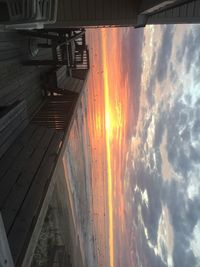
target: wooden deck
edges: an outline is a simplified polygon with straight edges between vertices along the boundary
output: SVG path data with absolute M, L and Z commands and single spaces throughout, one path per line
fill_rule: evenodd
M 50 180 L 53 169 L 55 166 L 63 136 L 63 132 L 58 133 L 54 130 L 36 126 L 31 123 L 22 134 L 15 142 L 2 159 L 0 163 L 2 167 L 1 172 L 0 188 L 4 190 L 1 193 L 1 211 L 13 258 L 16 265 L 21 266 L 21 264 L 16 264 L 20 261 L 20 255 L 27 245 L 28 240 L 27 239 L 28 234 L 34 224 L 34 220 L 42 201 L 46 189 Z
M 41 76 L 50 69 L 46 67 L 24 66 L 20 63 L 30 57 L 28 50 L 28 39 L 16 33 L 0 33 L 0 108 L 15 103 L 25 103 L 26 107 L 26 111 L 20 118 L 25 116 L 26 125 L 14 122 L 2 127 L 5 133 L 9 127 L 9 139 L 13 137 L 12 143 L 0 159 L 0 209 L 10 249 L 15 266 L 29 266 L 31 257 L 33 253 L 51 197 L 55 183 L 59 167 L 65 147 L 77 105 L 78 105 L 87 75 L 87 70 L 80 72 L 74 71 L 74 78 L 64 79 L 63 74 L 64 69 L 58 76 L 58 81 L 62 89 L 68 89 L 61 95 L 50 95 L 44 99 L 42 93 Z M 16 134 L 16 130 L 22 127 L 20 132 Z M 0 262 L 4 266 L 6 263 Z M 39 54 L 38 57 L 43 56 Z
M 41 87 L 41 81 L 40 77 L 43 72 L 49 69 L 46 67 L 40 68 L 33 66 L 28 67 L 22 65 L 22 62 L 30 58 L 29 45 L 28 46 L 29 38 L 25 37 L 14 32 L 9 32 L 5 33 L 1 32 L 0 35 L 0 106 L 2 106 L 14 103 L 16 101 L 26 100 L 27 109 L 28 117 L 32 117 L 34 113 L 37 109 L 42 100 Z M 38 56 L 39 57 L 43 56 L 44 50 L 42 50 Z M 45 53 L 49 53 L 49 51 L 45 51 Z

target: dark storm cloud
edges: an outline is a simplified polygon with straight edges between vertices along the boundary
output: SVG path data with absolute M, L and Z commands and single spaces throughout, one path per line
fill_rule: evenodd
M 142 67 L 142 44 L 144 40 L 144 34 L 143 30 L 130 28 L 126 37 L 126 39 L 122 40 L 121 48 L 123 69 L 126 73 L 130 73 L 129 78 L 129 84 L 132 85 L 134 84 L 135 88 L 135 90 L 140 88 L 141 77 Z
M 195 266 L 196 260 L 191 250 L 190 245 L 193 235 L 194 227 L 200 219 L 200 204 L 199 195 L 192 200 L 188 198 L 188 186 L 191 181 L 191 173 L 195 173 L 195 167 L 200 161 L 200 155 L 199 148 L 195 146 L 194 140 L 199 141 L 200 135 L 200 98 L 196 102 L 194 106 L 193 102 L 195 97 L 191 97 L 190 93 L 183 95 L 182 87 L 178 89 L 179 95 L 174 96 L 174 105 L 171 104 L 170 111 L 166 114 L 160 108 L 156 124 L 154 139 L 154 146 L 147 151 L 143 149 L 147 138 L 147 134 L 152 118 L 146 115 L 141 134 L 142 145 L 139 148 L 139 159 L 135 159 L 134 181 L 142 191 L 147 190 L 149 202 L 147 207 L 142 201 L 141 196 L 137 195 L 135 204 L 141 206 L 141 213 L 145 226 L 148 230 L 149 239 L 155 245 L 157 241 L 157 236 L 158 224 L 161 213 L 162 203 L 168 207 L 170 215 L 170 221 L 174 230 L 174 245 L 173 258 L 175 267 Z M 142 238 L 138 248 L 140 259 L 145 267 L 154 266 L 165 266 L 162 262 L 160 258 L 155 255 L 152 249 L 148 246 L 143 227 L 141 225 L 137 207 L 134 208 L 134 220 L 137 221 L 138 239 Z M 159 147 L 162 141 L 163 135 L 165 129 L 167 129 L 167 150 L 169 161 L 177 175 L 172 173 L 172 181 L 168 182 L 162 181 L 161 174 L 161 168 L 162 160 L 160 154 Z M 177 82 L 176 72 L 171 63 L 168 74 L 172 82 Z M 167 252 L 165 247 L 161 245 L 162 249 L 162 256 L 167 259 Z M 140 157 L 143 159 L 148 159 L 148 164 L 140 161 Z M 156 164 L 156 173 L 154 170 L 154 164 Z M 157 158 L 154 162 L 152 155 Z M 182 178 L 177 181 L 177 176 Z M 153 84 L 151 89 L 153 94 Z
M 160 113 L 160 114 L 157 124 L 156 122 L 155 132 L 154 141 L 154 145 L 157 149 L 159 147 L 162 141 L 164 131 L 165 127 L 165 123 L 164 120 L 167 116 L 166 113 Z
M 174 107 L 173 106 L 166 122 L 168 131 L 167 140 L 167 146 L 168 158 L 175 171 L 180 174 L 185 178 L 187 178 L 189 172 L 192 166 L 192 164 L 189 153 L 189 145 L 190 139 L 186 139 L 191 137 L 191 133 L 190 129 L 189 124 L 191 124 L 192 118 L 192 113 L 190 113 L 191 108 L 184 102 L 182 100 L 178 94 Z M 197 127 L 198 129 L 198 122 Z
M 139 235 L 138 239 L 139 241 L 138 248 L 138 252 L 140 260 L 142 264 L 140 265 L 139 266 L 152 267 L 167 267 L 167 265 L 163 263 L 160 257 L 155 255 L 154 251 L 149 247 L 146 241 L 145 234 L 143 229 L 140 229 L 142 230 L 138 233 Z M 137 266 L 139 265 L 135 264 L 135 266 Z
M 176 58 L 177 62 L 182 63 L 183 58 L 184 60 L 185 52 L 186 50 L 189 42 L 188 38 L 188 36 L 189 38 L 188 33 L 185 33 L 182 41 L 181 44 L 177 49 L 176 54 Z
M 195 139 L 198 140 L 198 139 L 200 132 L 200 118 L 197 118 L 194 122 L 192 129 L 192 134 Z
M 148 195 L 149 202 L 148 203 L 148 210 L 143 219 L 148 230 L 149 237 L 152 243 L 156 244 L 157 240 L 157 233 L 159 220 L 161 213 L 162 208 L 161 199 L 161 190 L 160 190 L 162 182 L 161 181 L 158 177 L 152 177 L 149 175 L 146 182 L 146 188 Z
M 182 267 L 195 266 L 196 261 L 194 256 L 190 249 L 190 240 L 192 239 L 193 233 L 194 228 L 200 218 L 200 201 L 199 197 L 194 200 L 188 199 L 186 191 L 187 189 L 187 181 L 183 181 L 180 186 L 179 182 L 174 179 L 169 183 L 169 182 L 164 183 L 162 189 L 162 200 L 169 209 L 170 213 L 170 220 L 172 224 L 174 232 L 174 245 L 173 256 L 174 266 L 178 267 Z
M 197 260 L 196 260 L 194 255 L 191 250 L 188 251 L 184 246 L 184 240 L 176 239 L 175 240 L 173 255 L 174 267 L 180 267 L 196 266 Z
M 190 140 L 191 136 L 190 133 L 190 129 L 186 128 L 182 131 L 181 135 L 180 135 L 184 142 L 188 142 L 186 141 Z
M 145 143 L 147 139 L 148 129 L 151 123 L 152 119 L 152 115 L 150 115 L 148 119 L 146 119 L 143 125 L 143 130 L 141 134 L 141 137 L 140 137 L 143 144 Z
M 157 210 L 152 204 L 154 203 L 150 203 L 149 208 L 146 207 L 146 205 L 142 205 L 142 216 L 145 226 L 148 230 L 148 234 L 149 238 L 150 239 L 152 244 L 156 245 L 157 241 L 157 236 L 158 226 L 161 210 L 161 206 L 157 205 L 159 209 Z
M 188 225 L 190 228 L 190 233 L 192 232 L 195 226 L 200 218 L 200 199 L 196 198 L 198 199 L 192 200 L 188 200 L 187 205 L 188 205 L 187 209 L 186 214 Z
M 150 68 L 152 69 L 152 72 L 150 80 L 147 86 L 147 97 L 150 105 L 152 105 L 155 103 L 154 94 L 155 86 L 157 81 L 160 83 L 164 81 L 166 78 L 168 74 L 168 69 L 172 51 L 172 47 L 174 32 L 174 26 L 170 25 L 164 27 L 163 32 L 160 48 L 159 46 L 158 50 L 154 50 L 153 54 Z M 173 75 L 174 80 L 175 78 L 175 73 L 176 72 L 172 73 L 172 69 L 170 75 Z
M 166 202 L 167 200 L 167 205 L 170 211 L 171 220 L 173 227 L 175 231 L 175 236 L 177 232 L 178 234 L 183 233 L 179 236 L 178 237 L 180 240 L 181 236 L 186 235 L 190 232 L 190 227 L 186 224 L 183 223 L 183 217 L 182 217 L 186 212 L 187 205 L 186 204 L 185 199 L 183 196 L 182 192 L 180 192 L 178 183 L 174 180 L 173 180 L 169 186 L 167 190 L 167 195 Z
M 200 113 L 200 107 L 197 102 L 196 107 L 191 106 L 191 95 L 186 95 L 182 98 L 178 94 L 175 101 L 176 104 L 173 106 L 169 116 L 168 115 L 167 124 L 168 133 L 167 140 L 167 146 L 168 158 L 175 171 L 180 174 L 185 178 L 183 179 L 188 179 L 188 174 L 192 169 L 194 164 L 198 163 L 200 160 L 200 156 L 199 149 L 192 145 L 191 144 L 192 140 L 198 141 L 200 137 L 200 121 L 199 117 Z
M 160 187 L 161 189 L 162 180 L 154 174 L 150 174 L 148 169 L 140 162 L 138 161 L 139 162 L 135 162 L 136 168 L 134 172 L 133 184 L 136 181 L 137 186 L 141 189 L 134 192 L 133 188 L 133 192 L 134 206 L 138 207 L 139 205 L 141 208 L 142 216 L 145 226 L 148 230 L 149 239 L 150 239 L 153 244 L 156 244 L 157 240 L 157 233 L 159 220 L 161 213 L 161 197 L 160 193 L 161 193 Z M 145 203 L 142 202 L 142 197 L 141 190 L 143 193 L 146 189 L 147 192 L 149 201 L 148 204 L 148 208 Z M 138 212 L 136 207 L 134 214 L 135 213 L 134 217 L 136 222 L 140 221 Z
M 170 80 L 173 84 L 176 83 L 177 79 L 178 79 L 178 75 L 177 72 L 173 66 L 173 65 L 174 64 L 170 63 L 170 67 L 169 72 L 170 70 L 169 76 L 170 74 L 169 78 L 170 76 Z
M 182 63 L 184 62 L 186 71 L 188 73 L 190 70 L 192 65 L 195 65 L 196 73 L 195 82 L 198 82 L 198 75 L 200 72 L 200 49 L 199 45 L 200 41 L 200 30 L 199 26 L 197 26 L 190 30 L 191 31 L 186 32 L 184 36 L 180 46 L 177 49 L 176 54 L 176 58 L 177 62 Z
M 172 127 L 168 128 L 167 144 L 168 142 L 167 149 L 169 162 L 170 162 L 176 172 L 180 174 L 186 179 L 188 176 L 188 172 L 190 171 L 191 167 L 191 163 L 188 155 L 185 150 L 183 140 L 181 140 L 179 134 L 174 131 L 173 126 L 174 125 L 169 125 Z
M 142 44 L 144 40 L 144 34 L 143 29 L 128 28 L 127 33 L 121 43 L 121 56 L 122 70 L 124 74 L 128 74 L 128 82 L 130 90 L 129 91 L 130 95 L 129 116 L 130 116 L 129 120 L 133 122 L 130 125 L 130 129 L 128 129 L 128 136 L 126 137 L 132 136 L 133 132 L 135 131 L 135 127 L 137 123 L 139 109 L 140 101 L 141 78 L 142 68 Z M 124 76 L 122 75 L 122 76 L 124 80 Z
M 174 266 L 178 267 L 194 266 L 196 262 L 195 257 L 190 250 L 190 241 L 193 236 L 193 231 L 195 226 L 198 222 L 200 218 L 200 200 L 198 197 L 194 200 L 188 199 L 186 191 L 187 189 L 187 181 L 185 181 L 180 185 L 178 181 L 172 179 L 172 183 L 166 183 L 163 189 L 163 200 L 167 205 L 170 212 L 171 222 L 173 226 L 174 232 L 174 249 L 173 254 Z
M 161 82 L 166 78 L 168 66 L 169 58 L 170 60 L 172 50 L 172 46 L 174 31 L 174 26 L 169 25 L 171 26 L 165 26 L 164 32 L 162 38 L 162 44 L 158 52 L 157 67 L 156 65 L 157 73 L 157 78 L 159 82 Z
M 132 172 L 131 188 L 132 190 L 130 200 L 132 204 L 130 217 L 136 228 L 126 227 L 131 229 L 133 243 L 138 245 L 133 250 L 138 252 L 140 260 L 144 267 L 160 267 L 166 266 L 148 245 L 140 218 L 140 214 L 148 231 L 148 234 L 151 242 L 155 245 L 157 241 L 157 236 L 158 224 L 161 213 L 162 203 L 168 207 L 170 215 L 170 221 L 173 227 L 174 233 L 174 248 L 173 255 L 174 267 L 194 267 L 197 262 L 190 248 L 193 235 L 194 227 L 200 219 L 200 202 L 198 194 L 193 200 L 188 198 L 188 186 L 191 181 L 190 175 L 195 173 L 194 166 L 198 165 L 200 161 L 200 155 L 199 148 L 195 146 L 195 141 L 200 141 L 200 98 L 193 105 L 194 98 L 188 89 L 188 94 L 183 95 L 183 85 L 180 80 L 173 97 L 174 105 L 170 102 L 170 109 L 164 113 L 162 109 L 159 110 L 155 127 L 155 131 L 153 148 L 146 150 L 144 145 L 147 140 L 147 133 L 152 119 L 149 115 L 150 111 L 145 111 L 146 116 L 143 123 L 140 137 L 142 145 L 139 146 L 137 157 L 135 160 L 135 168 Z M 161 52 L 155 53 L 152 60 L 152 71 L 151 78 L 147 86 L 147 95 L 148 99 L 151 104 L 155 104 L 154 93 L 156 82 L 163 82 L 167 75 L 172 83 L 177 83 L 178 68 L 176 70 L 170 59 L 172 48 L 172 43 L 166 44 L 167 36 L 173 40 L 173 28 L 169 29 L 165 28 L 160 49 L 163 53 L 168 55 L 165 59 L 161 60 Z M 199 82 L 200 68 L 200 27 L 198 27 L 198 32 L 193 30 L 185 35 L 183 45 L 178 48 L 176 55 L 177 61 L 185 64 L 186 71 L 190 72 L 191 66 L 195 67 L 193 82 Z M 167 129 L 167 151 L 169 161 L 174 171 L 171 175 L 172 180 L 167 182 L 163 181 L 161 177 L 161 167 L 162 161 L 159 148 L 162 141 L 164 130 Z M 143 191 L 147 189 L 149 201 L 148 207 L 142 201 L 141 192 L 133 193 L 136 185 Z M 166 260 L 167 256 L 166 247 L 162 246 L 162 255 Z M 165 66 L 159 71 L 162 61 Z M 138 208 L 139 204 L 141 208 L 141 214 Z M 139 266 L 135 261 L 135 266 Z M 133 197 L 135 202 L 131 201 Z M 179 95 L 175 96 L 179 91 Z M 152 157 L 155 156 L 156 160 Z M 162 103 L 158 103 L 163 106 Z
M 199 54 L 199 59 L 197 63 L 195 64 L 195 68 L 193 70 L 193 80 L 195 85 L 199 84 L 200 82 L 200 78 L 199 80 L 200 74 L 200 56 Z
M 191 145 L 190 148 L 190 157 L 192 161 L 196 163 L 200 163 L 200 151 L 199 150 L 195 148 Z
M 154 92 L 156 84 L 156 77 L 154 76 L 152 76 L 147 87 L 146 94 L 148 101 L 151 106 L 154 105 L 155 101 L 154 96 Z

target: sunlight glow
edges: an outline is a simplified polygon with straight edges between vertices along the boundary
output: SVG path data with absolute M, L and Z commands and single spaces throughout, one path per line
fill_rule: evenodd
M 106 54 L 106 40 L 104 35 L 105 33 L 103 29 L 102 31 L 102 58 L 104 69 L 104 88 L 105 96 L 104 94 L 105 102 L 105 111 L 106 131 L 106 152 L 107 156 L 108 184 L 108 200 L 109 220 L 109 239 L 110 259 L 110 267 L 114 267 L 114 257 L 113 236 L 113 187 L 112 189 L 113 183 L 112 175 L 111 160 L 111 154 L 110 141 L 112 137 L 112 125 L 113 119 L 111 113 L 110 105 L 109 92 L 108 71 L 107 67 Z
M 90 44 L 91 56 L 91 67 L 90 77 L 88 81 L 88 88 L 90 88 L 90 93 L 88 96 L 88 123 L 92 164 L 92 186 L 95 197 L 93 201 L 94 226 L 96 235 L 97 257 L 98 266 L 106 266 L 113 267 L 117 264 L 121 265 L 123 257 L 122 253 L 124 244 L 123 243 L 126 238 L 127 234 L 125 222 L 125 213 L 126 209 L 124 195 L 124 176 L 127 146 L 128 123 L 128 116 L 130 113 L 128 106 L 128 100 L 132 97 L 129 91 L 129 79 L 127 73 L 123 71 L 122 56 L 122 47 L 120 46 L 122 37 L 117 29 L 99 29 L 99 31 L 94 31 L 90 36 L 89 32 L 87 37 L 91 40 Z M 109 47 L 112 43 L 112 49 Z M 128 263 L 131 260 L 127 259 Z

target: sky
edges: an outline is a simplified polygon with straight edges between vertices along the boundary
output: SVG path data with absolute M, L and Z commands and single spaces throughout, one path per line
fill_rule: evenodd
M 200 102 L 199 78 L 200 70 L 200 25 L 159 25 L 157 26 L 147 26 L 143 29 L 121 28 L 96 29 L 88 31 L 88 40 L 91 58 L 91 74 L 88 81 L 90 90 L 88 105 L 89 115 L 88 126 L 90 133 L 93 161 L 93 175 L 96 179 L 94 189 L 94 208 L 96 216 L 96 228 L 99 251 L 99 266 L 127 266 L 160 267 L 165 266 L 174 267 L 185 266 L 198 267 L 200 260 L 200 200 L 199 193 L 200 189 L 199 140 L 200 120 L 199 122 Z M 104 204 L 101 211 L 102 200 Z

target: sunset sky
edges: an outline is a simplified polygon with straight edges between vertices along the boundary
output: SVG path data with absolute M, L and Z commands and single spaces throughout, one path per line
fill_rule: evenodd
M 92 155 L 92 178 L 94 182 L 93 193 L 94 197 L 93 201 L 99 252 L 99 266 L 142 266 L 146 267 L 183 266 L 199 267 L 200 254 L 196 247 L 200 245 L 197 237 L 200 233 L 200 182 L 199 175 L 200 171 L 199 156 L 200 140 L 199 136 L 200 124 L 199 120 L 200 104 L 199 76 L 200 72 L 200 51 L 198 46 L 200 38 L 200 27 L 192 25 L 164 26 L 148 26 L 143 29 L 124 28 L 114 29 L 97 29 L 88 31 L 88 42 L 90 50 L 91 68 L 88 84 L 88 126 L 90 135 Z
M 131 50 L 131 44 L 125 41 L 131 30 L 127 29 L 102 29 L 95 31 L 90 31 L 88 35 L 89 43 L 91 54 L 91 64 L 92 70 L 89 79 L 89 85 L 90 91 L 88 105 L 89 103 L 89 114 L 94 116 L 89 123 L 89 127 L 94 124 L 96 129 L 91 129 L 92 135 L 92 145 L 94 148 L 94 157 L 98 155 L 94 163 L 93 168 L 97 172 L 93 175 L 97 177 L 101 176 L 102 167 L 107 169 L 106 175 L 108 202 L 108 218 L 109 224 L 108 237 L 110 262 L 110 266 L 116 266 L 116 262 L 120 263 L 121 258 L 121 249 L 124 245 L 124 241 L 126 229 L 125 220 L 124 186 L 122 177 L 125 175 L 125 167 L 127 147 L 129 143 L 129 139 L 132 130 L 128 123 L 129 118 L 134 122 L 134 112 L 131 99 L 133 97 L 133 93 L 130 89 L 133 77 L 129 74 L 128 69 L 133 68 L 133 63 L 128 60 L 125 50 Z M 106 166 L 102 166 L 102 160 L 106 160 Z M 105 146 L 102 154 L 102 146 Z M 119 223 L 116 225 L 116 218 Z M 117 242 L 118 246 L 115 245 Z

